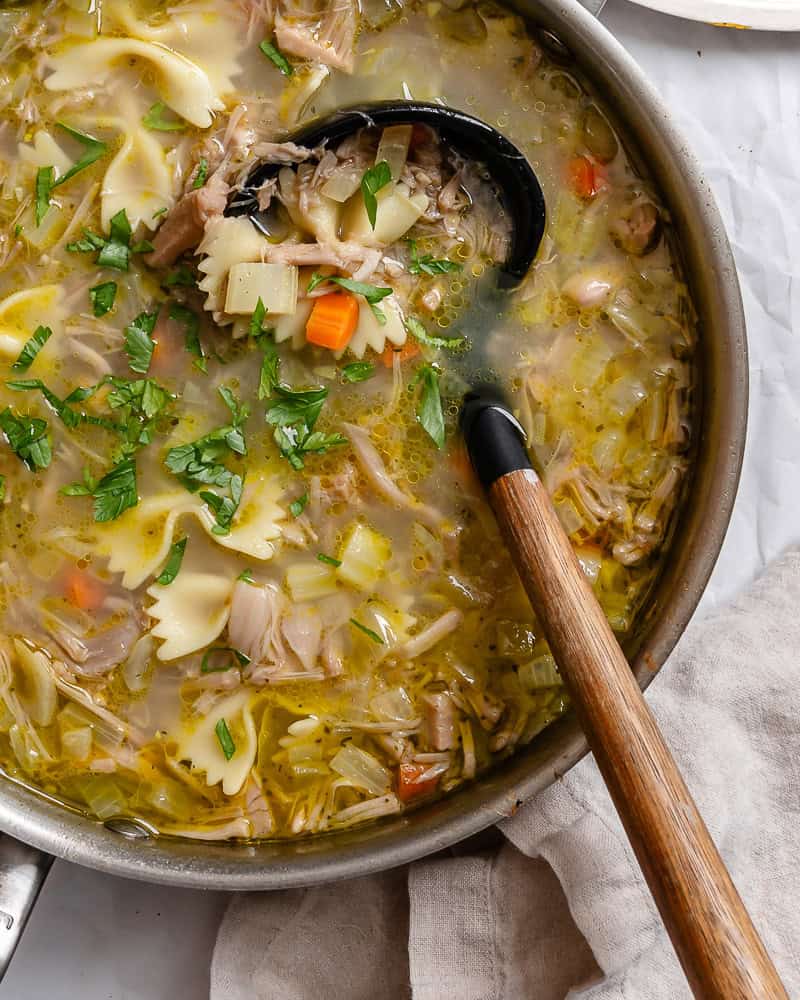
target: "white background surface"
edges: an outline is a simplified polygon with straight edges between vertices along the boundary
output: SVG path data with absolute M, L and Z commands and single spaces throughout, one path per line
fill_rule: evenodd
M 601 19 L 641 63 L 666 100 L 707 172 L 722 210 L 738 262 L 748 320 L 751 357 L 751 407 L 749 443 L 738 503 L 724 551 L 702 605 L 706 609 L 739 589 L 800 533 L 796 525 L 800 484 L 800 289 L 800 263 L 800 37 L 723 30 L 659 15 L 620 0 L 610 0 Z M 208 969 L 216 928 L 227 898 L 222 894 L 164 889 L 117 879 L 56 862 L 0 993 L 0 1000 L 197 1000 L 208 996 Z

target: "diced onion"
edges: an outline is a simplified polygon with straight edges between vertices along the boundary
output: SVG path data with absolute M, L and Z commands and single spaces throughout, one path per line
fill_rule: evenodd
M 529 690 L 534 690 L 562 685 L 562 681 L 554 660 L 548 653 L 530 662 L 520 665 L 518 669 L 518 675 L 521 683 Z
M 349 200 L 359 189 L 363 172 L 355 167 L 343 165 L 336 170 L 320 189 L 322 194 L 336 202 L 341 204 Z
M 387 792 L 391 784 L 391 775 L 374 756 L 358 748 L 351 743 L 346 743 L 337 753 L 330 762 L 331 769 L 348 780 L 356 787 L 378 796 Z
M 396 182 L 400 177 L 407 158 L 412 132 L 412 125 L 399 125 L 387 127 L 383 131 L 379 143 L 376 155 L 375 162 L 379 163 L 385 161 L 390 169 L 392 180 Z
M 326 564 L 318 562 L 316 563 L 301 563 L 290 566 L 287 571 L 286 580 L 293 601 L 306 601 L 315 600 L 335 593 L 337 588 L 335 568 Z

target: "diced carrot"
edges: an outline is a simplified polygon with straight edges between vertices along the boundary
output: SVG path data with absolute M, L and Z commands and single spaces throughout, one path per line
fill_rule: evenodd
M 106 587 L 97 578 L 82 570 L 74 568 L 67 572 L 64 583 L 64 594 L 68 602 L 79 609 L 90 612 L 99 609 L 102 605 L 106 597 Z
M 395 356 L 398 356 L 401 363 L 411 359 L 418 355 L 420 351 L 417 341 L 409 337 L 400 349 L 389 344 L 381 354 L 382 363 L 387 367 L 392 368 Z
M 426 769 L 424 765 L 411 763 L 400 763 L 398 771 L 398 797 L 403 802 L 407 802 L 416 797 L 434 792 L 439 780 L 438 776 L 421 781 L 418 780 Z
M 569 161 L 567 167 L 568 180 L 571 188 L 578 197 L 585 199 L 591 198 L 596 192 L 596 187 L 594 167 L 591 161 L 583 156 L 576 156 Z
M 358 324 L 359 310 L 357 299 L 353 294 L 344 291 L 327 294 L 316 299 L 306 326 L 306 339 L 310 343 L 333 350 L 340 350 L 348 344 Z

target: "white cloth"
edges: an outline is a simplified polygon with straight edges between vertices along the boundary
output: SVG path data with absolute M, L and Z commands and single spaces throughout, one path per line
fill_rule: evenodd
M 212 965 L 211 1000 L 374 1000 L 413 996 L 413 1000 L 555 1000 L 574 990 L 593 1000 L 677 1000 L 690 994 L 593 759 L 589 757 L 500 826 L 509 843 L 492 853 L 430 859 L 393 873 L 323 888 L 234 898 L 221 927 Z M 690 628 L 648 693 L 650 702 L 714 838 L 792 996 L 800 996 L 800 692 L 797 659 L 800 642 L 800 552 L 793 551 L 781 557 L 743 597 Z

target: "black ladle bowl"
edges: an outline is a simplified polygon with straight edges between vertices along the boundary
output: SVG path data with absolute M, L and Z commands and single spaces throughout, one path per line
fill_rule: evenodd
M 285 138 L 299 145 L 312 148 L 324 145 L 333 146 L 361 129 L 401 125 L 423 124 L 432 127 L 448 145 L 467 159 L 485 165 L 511 224 L 510 248 L 506 261 L 498 265 L 498 284 L 505 289 L 515 288 L 525 277 L 536 255 L 544 232 L 546 216 L 544 196 L 536 174 L 524 155 L 508 138 L 487 123 L 460 111 L 438 104 L 410 101 L 384 101 L 344 108 L 304 124 Z M 278 163 L 262 163 L 255 166 L 240 189 L 229 202 L 226 215 L 248 216 L 257 228 L 263 231 L 256 193 L 263 183 L 276 175 L 283 165 Z

